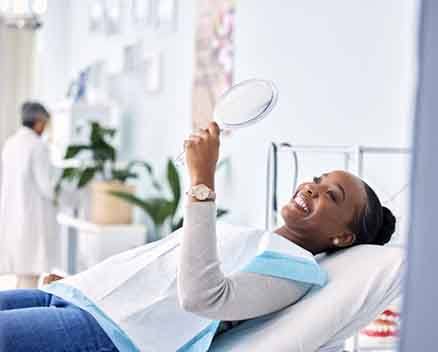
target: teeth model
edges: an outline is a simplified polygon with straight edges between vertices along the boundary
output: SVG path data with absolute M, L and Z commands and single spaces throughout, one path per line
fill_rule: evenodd
M 399 336 L 400 322 L 400 314 L 394 309 L 388 308 L 378 316 L 376 320 L 371 323 L 360 332 L 360 337 L 363 338 L 364 337 L 374 341 L 385 342 L 390 342 Z

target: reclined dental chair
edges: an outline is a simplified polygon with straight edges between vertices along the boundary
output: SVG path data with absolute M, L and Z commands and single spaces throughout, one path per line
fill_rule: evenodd
M 214 352 L 246 352 L 250 351 L 295 352 L 342 352 L 345 340 L 356 333 L 375 319 L 378 314 L 385 310 L 401 293 L 404 260 L 403 249 L 396 247 L 365 245 L 360 245 L 329 256 L 321 256 L 318 260 L 327 271 L 329 275 L 329 283 L 322 289 L 315 288 L 295 304 L 277 313 L 248 321 L 217 337 L 210 350 Z
M 366 245 L 360 245 L 329 256 L 323 255 L 317 259 L 329 274 L 329 283 L 322 289 L 315 288 L 295 304 L 279 312 L 243 323 L 216 338 L 210 350 L 214 352 L 254 352 L 258 351 L 275 352 L 342 352 L 346 339 L 356 334 L 373 320 L 401 295 L 402 281 L 404 266 L 404 256 L 403 249 L 399 247 Z M 291 152 L 293 169 L 298 171 L 298 157 L 289 143 L 271 143 L 268 150 L 267 167 L 266 207 L 265 212 L 266 221 L 265 225 L 267 229 L 276 227 L 277 197 L 277 172 L 279 160 L 278 153 L 282 148 Z M 361 163 L 357 169 L 362 170 L 363 157 L 356 155 L 356 159 Z M 295 172 L 293 190 L 297 183 L 297 173 Z M 363 148 L 355 148 L 355 152 L 363 152 Z M 324 148 L 321 152 L 328 152 Z

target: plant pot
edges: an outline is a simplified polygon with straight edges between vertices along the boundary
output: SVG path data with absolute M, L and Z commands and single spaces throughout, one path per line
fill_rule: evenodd
M 90 187 L 91 191 L 90 208 L 90 218 L 91 222 L 104 225 L 107 224 L 131 224 L 133 217 L 133 206 L 130 204 L 108 193 L 111 191 L 119 191 L 133 193 L 135 192 L 135 187 L 130 185 L 123 184 L 118 181 L 94 181 Z

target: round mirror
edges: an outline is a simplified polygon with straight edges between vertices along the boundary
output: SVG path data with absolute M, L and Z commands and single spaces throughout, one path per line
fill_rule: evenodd
M 227 130 L 245 127 L 257 122 L 266 117 L 276 104 L 278 97 L 278 92 L 273 82 L 259 79 L 250 79 L 233 86 L 218 99 L 213 112 L 213 118 L 218 124 L 221 130 Z M 175 160 L 178 165 L 184 165 L 184 151 Z
M 232 87 L 224 94 L 219 98 L 215 106 L 213 114 L 214 119 L 222 129 L 232 129 L 245 127 L 258 121 L 267 116 L 267 115 L 276 104 L 278 95 L 276 87 L 271 81 L 256 79 L 251 79 L 240 83 Z

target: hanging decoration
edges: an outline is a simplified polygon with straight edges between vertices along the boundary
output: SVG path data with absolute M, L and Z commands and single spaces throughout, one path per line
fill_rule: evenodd
M 212 112 L 216 99 L 233 84 L 234 39 L 235 0 L 197 0 L 199 16 L 196 23 L 195 44 L 195 61 L 193 85 L 192 100 L 192 127 L 195 129 L 205 126 L 208 122 L 212 120 Z

